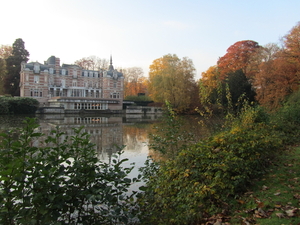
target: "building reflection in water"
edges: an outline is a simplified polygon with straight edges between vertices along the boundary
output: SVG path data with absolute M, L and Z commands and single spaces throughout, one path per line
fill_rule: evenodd
M 71 136 L 75 134 L 73 128 L 78 128 L 83 127 L 82 132 L 87 132 L 90 136 L 90 141 L 95 144 L 96 151 L 99 159 L 110 163 L 112 155 L 118 151 L 124 145 L 126 145 L 123 156 L 131 159 L 129 161 L 136 160 L 142 161 L 133 163 L 143 164 L 148 155 L 148 133 L 152 123 L 159 121 L 160 117 L 156 115 L 146 115 L 148 116 L 140 115 L 114 115 L 110 116 L 104 115 L 98 116 L 92 116 L 88 115 L 84 116 L 60 114 L 42 114 L 37 116 L 40 126 L 39 131 L 47 135 L 54 129 L 59 126 L 60 131 L 64 133 L 63 138 L 66 136 Z M 35 144 L 40 146 L 41 142 Z M 142 159 L 140 159 L 142 153 Z
M 47 135 L 54 129 L 58 126 L 60 131 L 64 133 L 62 140 L 67 136 L 71 136 L 75 135 L 74 128 L 78 128 L 83 127 L 82 132 L 87 132 L 90 136 L 90 141 L 95 144 L 96 151 L 99 159 L 103 160 L 107 160 L 110 162 L 112 154 L 116 153 L 123 144 L 122 136 L 123 134 L 122 117 L 112 117 L 90 116 L 86 117 L 74 116 L 70 116 L 51 114 L 38 115 L 40 127 L 40 132 L 41 132 Z

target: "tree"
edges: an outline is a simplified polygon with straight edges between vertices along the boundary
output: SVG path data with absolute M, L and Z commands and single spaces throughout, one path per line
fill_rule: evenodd
M 75 60 L 75 64 L 83 68 L 83 69 L 90 70 L 97 70 L 99 71 L 101 69 L 106 70 L 108 69 L 109 61 L 106 59 L 102 58 L 102 59 L 96 56 L 88 56 L 90 57 L 85 57 L 76 61 Z
M 257 69 L 255 65 L 257 65 L 255 62 L 256 58 L 254 57 L 259 49 L 261 48 L 257 42 L 249 40 L 244 40 L 246 41 L 241 41 L 237 42 L 229 47 L 226 54 L 218 60 L 218 65 L 220 72 L 220 78 L 223 80 L 227 79 L 226 78 L 228 73 L 231 73 L 241 69 L 248 79 L 252 78 L 256 70 Z
M 199 91 L 200 100 L 202 104 L 216 104 L 218 101 L 218 90 L 221 84 L 220 76 L 218 67 L 216 65 L 214 66 L 209 67 L 207 71 L 202 73 L 202 76 L 199 82 Z
M 6 59 L 10 56 L 12 55 L 12 46 L 6 45 L 1 45 L 0 50 L 0 58 L 5 59 Z
M 0 95 L 1 95 L 5 94 L 4 87 L 4 80 L 6 76 L 7 72 L 6 69 L 6 61 L 4 59 L 0 58 Z
M 174 54 L 169 54 L 164 56 L 153 61 L 154 62 L 150 65 L 149 80 L 149 90 L 154 101 L 160 102 L 169 101 L 176 110 L 181 111 L 186 110 L 189 106 L 191 102 L 191 96 L 193 91 L 194 75 L 195 69 L 191 60 L 186 57 L 180 59 Z
M 143 72 L 142 68 L 138 67 L 133 67 L 129 68 L 121 69 L 124 76 L 124 97 L 129 96 L 135 96 L 139 94 L 137 93 L 147 93 L 148 91 L 148 82 L 147 78 L 143 76 Z
M 23 61 L 26 62 L 28 61 L 29 53 L 25 48 L 25 44 L 23 40 L 20 38 L 15 40 L 12 47 L 12 55 L 7 58 L 6 60 L 7 72 L 7 76 L 5 77 L 4 86 L 5 93 L 10 94 L 14 96 L 18 96 L 20 95 L 20 91 L 19 84 L 20 78 L 21 64 Z
M 283 48 L 281 49 L 277 46 L 273 44 L 268 44 L 270 45 L 264 47 L 264 56 L 262 61 L 260 65 L 259 70 L 255 77 L 255 84 L 257 91 L 257 99 L 259 103 L 269 108 L 270 110 L 278 108 L 285 100 L 287 96 L 293 93 L 299 89 L 300 75 L 300 43 L 299 45 L 300 37 L 300 21 L 289 32 L 282 40 Z
M 228 77 L 226 82 L 228 85 L 230 93 L 232 104 L 234 110 L 239 110 L 242 105 L 244 103 L 239 101 L 243 99 L 244 99 L 248 101 L 249 102 L 254 102 L 255 100 L 255 96 L 256 94 L 251 84 L 244 73 L 241 69 L 234 72 L 228 74 Z
M 293 64 L 295 65 L 296 69 L 297 70 L 295 75 L 299 77 L 300 77 L 300 22 L 298 22 L 296 26 L 293 27 L 290 31 L 283 39 L 284 46 L 283 57 L 285 57 L 288 62 L 288 63 Z
M 10 56 L 12 55 L 12 46 L 6 45 L 1 45 L 0 50 L 0 95 L 6 94 L 5 93 L 4 88 L 4 82 L 7 74 L 6 63 L 6 59 Z

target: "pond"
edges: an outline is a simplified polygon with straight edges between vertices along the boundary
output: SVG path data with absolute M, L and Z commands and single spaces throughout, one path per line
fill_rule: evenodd
M 52 130 L 59 126 L 61 131 L 70 136 L 74 134 L 73 128 L 78 128 L 83 126 L 83 131 L 88 133 L 90 136 L 91 142 L 96 145 L 97 156 L 101 161 L 110 162 L 113 154 L 117 152 L 124 145 L 122 158 L 126 158 L 129 160 L 123 164 L 124 167 L 130 167 L 133 162 L 135 166 L 131 174 L 132 178 L 138 175 L 138 169 L 143 166 L 147 158 L 150 154 L 155 157 L 156 153 L 149 148 L 149 134 L 154 126 L 159 126 L 162 116 L 152 115 L 130 114 L 122 115 L 118 114 L 108 115 L 87 115 L 49 114 L 35 114 L 37 115 L 16 116 L 2 115 L 0 122 L 0 132 L 6 131 L 13 128 L 18 128 L 22 126 L 22 122 L 27 117 L 31 117 L 36 118 L 41 132 L 47 135 Z M 185 116 L 182 128 L 185 131 L 189 131 L 196 135 L 199 138 L 203 137 L 208 131 L 198 124 L 200 117 L 198 116 Z M 35 145 L 40 145 L 44 143 L 35 143 Z
M 131 163 L 135 163 L 135 167 L 131 175 L 133 176 L 137 176 L 139 167 L 143 166 L 149 154 L 149 149 L 148 145 L 149 141 L 148 136 L 152 126 L 161 121 L 161 116 L 136 114 L 132 115 L 121 115 L 117 114 L 111 115 L 87 115 L 49 114 L 37 114 L 35 115 L 17 115 L 2 115 L 0 122 L 0 131 L 2 132 L 14 128 L 18 128 L 22 126 L 26 117 L 31 117 L 36 118 L 39 125 L 40 132 L 47 134 L 52 130 L 59 126 L 61 131 L 70 136 L 70 135 L 74 134 L 73 129 L 83 126 L 83 131 L 88 133 L 90 136 L 91 142 L 95 144 L 98 158 L 103 161 L 110 162 L 112 155 L 125 145 L 122 157 L 130 159 L 122 166 L 129 167 Z M 34 143 L 38 145 L 43 143 Z

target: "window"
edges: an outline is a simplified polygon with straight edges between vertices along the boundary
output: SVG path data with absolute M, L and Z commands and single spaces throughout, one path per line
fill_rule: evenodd
M 88 76 L 88 72 L 86 71 L 84 71 L 84 76 L 87 77 Z
M 93 77 L 93 72 L 91 70 L 89 73 L 89 77 Z
M 62 75 L 66 75 L 66 70 L 64 69 L 62 69 L 61 73 Z
M 42 97 L 43 96 L 42 91 L 43 90 L 37 89 L 31 89 L 30 92 L 30 96 L 33 97 Z
M 77 87 L 77 81 L 73 81 L 72 84 L 73 87 Z
M 75 68 L 73 71 L 73 77 L 76 78 L 77 78 L 77 70 Z
M 40 71 L 40 65 L 36 63 L 35 65 L 34 63 L 34 71 L 35 73 L 39 73 Z
M 39 83 L 39 75 L 34 75 L 34 83 Z
M 110 96 L 110 98 L 120 98 L 120 94 L 118 93 L 111 93 Z
M 63 79 L 62 78 L 61 83 L 62 87 L 65 87 L 65 80 Z
M 54 69 L 53 68 L 49 68 L 49 73 L 52 74 L 54 73 Z
M 115 81 L 114 83 L 114 88 L 118 87 L 117 86 L 117 83 Z

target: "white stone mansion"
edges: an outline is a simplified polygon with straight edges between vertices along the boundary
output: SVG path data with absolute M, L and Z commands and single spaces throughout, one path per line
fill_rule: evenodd
M 101 71 L 87 70 L 75 65 L 64 64 L 60 67 L 60 59 L 52 55 L 49 59 L 42 64 L 38 62 L 27 63 L 23 62 L 21 66 L 20 79 L 20 96 L 36 98 L 40 103 L 40 107 L 44 106 L 57 107 L 62 107 L 66 110 L 74 112 L 84 110 L 122 110 L 123 101 L 124 79 L 123 74 L 114 69 L 111 57 L 108 71 L 99 70 Z

